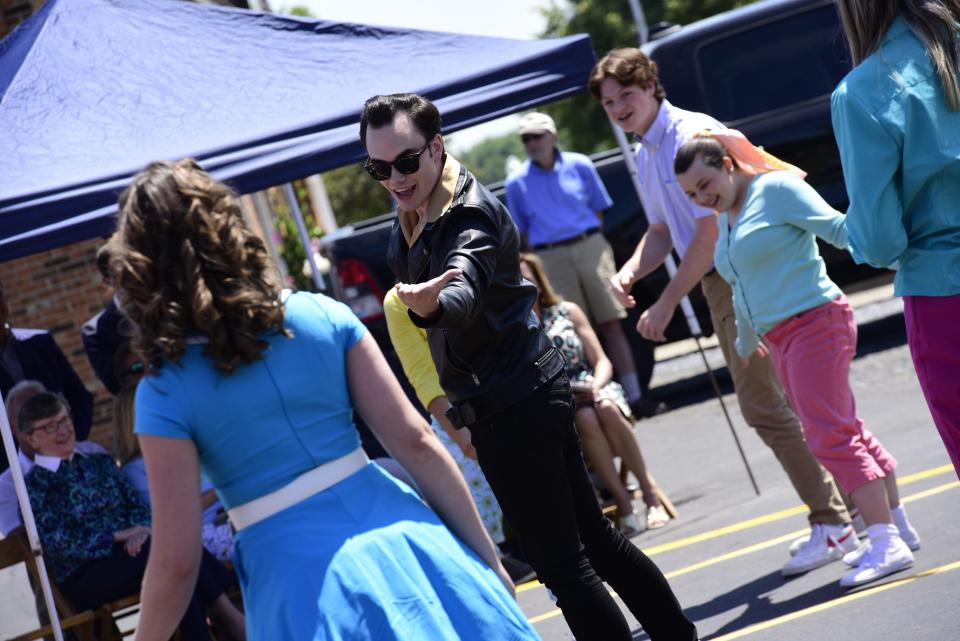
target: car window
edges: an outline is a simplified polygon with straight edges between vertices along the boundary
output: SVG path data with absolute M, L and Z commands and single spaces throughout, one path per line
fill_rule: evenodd
M 753 28 L 703 46 L 698 54 L 703 84 L 712 115 L 722 121 L 728 122 L 829 94 L 850 69 L 849 57 L 836 9 L 832 4 Z

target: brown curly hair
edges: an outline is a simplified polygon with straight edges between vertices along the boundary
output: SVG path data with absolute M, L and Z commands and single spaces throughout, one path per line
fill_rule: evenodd
M 653 97 L 660 103 L 666 96 L 666 92 L 659 80 L 657 64 L 638 48 L 619 48 L 611 51 L 598 62 L 594 66 L 590 73 L 588 84 L 589 92 L 597 101 L 601 100 L 601 85 L 606 78 L 611 77 L 624 87 L 631 86 L 636 86 L 647 89 L 653 86 L 654 90 Z
M 269 330 L 285 335 L 279 284 L 262 241 L 245 225 L 235 192 L 209 175 L 192 158 L 174 162 L 155 162 L 136 175 L 120 197 L 120 219 L 110 264 L 121 306 L 135 328 L 133 347 L 152 371 L 161 367 L 163 361 L 180 362 L 189 336 L 199 334 L 208 340 L 204 352 L 221 372 L 232 373 L 239 365 L 260 359 L 267 344 L 261 334 Z

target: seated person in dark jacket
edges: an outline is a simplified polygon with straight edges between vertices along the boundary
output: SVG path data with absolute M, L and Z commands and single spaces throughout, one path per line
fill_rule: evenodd
M 0 390 L 5 398 L 17 383 L 24 380 L 37 380 L 49 391 L 59 393 L 68 401 L 72 409 L 72 416 L 78 440 L 85 440 L 89 434 L 92 423 L 93 397 L 85 387 L 49 332 L 43 330 L 11 328 L 8 323 L 9 309 L 2 283 L 0 283 Z M 2 443 L 0 443 L 0 471 L 7 469 L 8 463 Z
M 81 336 L 85 353 L 96 375 L 111 394 L 117 395 L 121 388 L 119 377 L 115 372 L 115 364 L 116 352 L 121 345 L 129 341 L 131 330 L 125 316 L 119 309 L 116 296 L 113 291 L 109 265 L 111 254 L 111 238 L 98 251 L 96 257 L 96 265 L 101 274 L 103 284 L 110 290 L 111 300 L 101 312 L 84 323 Z
M 60 587 L 74 606 L 80 610 L 92 609 L 115 600 L 139 593 L 148 555 L 150 531 L 150 511 L 123 476 L 110 456 L 95 454 L 85 455 L 77 452 L 73 425 L 66 401 L 58 395 L 45 392 L 31 397 L 21 408 L 18 423 L 20 437 L 36 450 L 35 464 L 26 478 L 26 485 L 46 561 Z M 219 613 L 235 610 L 223 591 L 230 581 L 226 569 L 211 556 L 204 552 L 195 591 L 179 627 L 184 640 L 210 640 L 204 608 L 210 607 Z

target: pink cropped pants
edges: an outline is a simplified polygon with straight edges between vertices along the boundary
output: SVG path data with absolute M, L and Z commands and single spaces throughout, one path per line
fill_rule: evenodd
M 849 379 L 850 366 L 856 350 L 857 329 L 852 310 L 845 296 L 841 296 L 833 301 L 792 317 L 778 324 L 763 338 L 770 349 L 773 364 L 789 400 L 800 420 L 811 452 L 835 478 L 848 494 L 869 482 L 886 476 L 896 467 L 896 461 L 864 426 L 858 415 Z

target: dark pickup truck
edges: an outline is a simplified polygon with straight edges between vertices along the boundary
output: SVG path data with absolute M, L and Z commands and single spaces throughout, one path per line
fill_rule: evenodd
M 660 77 L 670 101 L 681 108 L 709 113 L 781 158 L 806 170 L 809 181 L 833 207 L 845 211 L 847 199 L 830 118 L 830 93 L 851 67 L 834 0 L 765 0 L 679 28 L 673 28 L 643 48 L 659 65 Z M 347 303 L 366 324 L 389 357 L 392 353 L 380 306 L 384 293 L 395 281 L 385 261 L 385 249 L 394 214 L 386 214 L 324 236 L 320 249 L 331 261 L 335 296 Z M 591 157 L 615 203 L 604 215 L 604 232 L 613 247 L 619 265 L 629 256 L 646 227 L 646 221 L 618 149 Z M 637 356 L 638 369 L 653 368 L 652 347 L 632 330 L 640 311 L 654 301 L 668 279 L 662 268 L 638 283 L 634 292 L 639 305 L 625 321 Z M 848 253 L 820 244 L 831 277 L 843 287 L 879 275 L 872 269 L 855 265 Z M 690 296 L 705 332 L 713 331 L 698 287 Z M 668 339 L 673 340 L 690 336 L 679 312 L 667 330 Z M 502 199 L 503 184 L 490 185 L 491 190 Z

